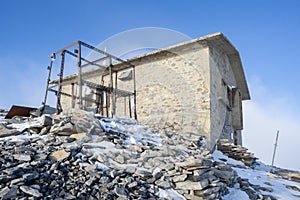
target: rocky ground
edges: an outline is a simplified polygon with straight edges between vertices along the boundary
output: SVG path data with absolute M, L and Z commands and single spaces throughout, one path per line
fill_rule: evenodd
M 219 141 L 218 150 L 212 154 L 203 148 L 202 140 L 197 135 L 190 133 L 183 134 L 175 130 L 172 125 L 168 125 L 159 130 L 145 128 L 133 119 L 122 119 L 96 118 L 93 114 L 79 110 L 68 110 L 59 115 L 45 116 L 38 118 L 26 118 L 18 117 L 8 120 L 0 119 L 0 198 L 5 199 L 144 199 L 229 199 L 232 194 L 233 188 L 244 192 L 248 199 L 277 199 L 276 195 L 272 195 L 273 189 L 266 184 L 261 185 L 253 184 L 248 179 L 241 176 L 243 170 L 253 169 L 257 165 L 256 158 L 243 147 L 233 145 L 225 141 Z M 294 197 L 300 194 L 299 185 L 288 185 L 293 192 Z M 243 162 L 230 162 L 232 157 Z M 6 113 L 2 109 L 2 117 Z

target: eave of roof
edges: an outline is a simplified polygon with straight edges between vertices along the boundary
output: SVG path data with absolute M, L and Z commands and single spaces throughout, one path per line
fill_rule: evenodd
M 210 46 L 216 47 L 220 49 L 228 56 L 237 84 L 241 92 L 242 98 L 242 100 L 250 100 L 250 95 L 245 75 L 240 56 L 238 51 L 237 50 L 231 43 L 222 33 L 219 32 L 214 34 L 206 36 L 205 35 L 205 40 L 207 41 Z
M 175 50 L 190 45 L 197 43 L 201 45 L 207 45 L 212 47 L 216 47 L 222 50 L 228 57 L 232 67 L 237 84 L 241 92 L 242 100 L 250 100 L 250 95 L 243 68 L 240 57 L 239 53 L 236 49 L 231 43 L 221 32 L 211 34 L 184 42 L 164 48 L 151 52 L 134 57 L 126 60 L 128 62 L 136 66 L 143 58 L 149 57 L 156 56 L 160 54 L 175 52 Z M 120 62 L 119 62 L 113 64 L 113 70 L 118 71 L 127 69 L 131 67 Z M 74 75 L 69 76 L 64 78 L 65 82 L 66 81 L 75 79 L 78 76 Z M 86 75 L 90 73 L 92 74 L 99 69 L 96 68 L 86 72 L 85 71 Z M 107 69 L 104 75 L 109 73 Z

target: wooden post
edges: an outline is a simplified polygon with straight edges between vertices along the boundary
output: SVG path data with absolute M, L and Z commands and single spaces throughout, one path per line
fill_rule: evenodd
M 274 146 L 274 150 L 272 160 L 271 168 L 270 169 L 270 173 L 274 172 L 273 171 L 274 162 L 275 158 L 275 155 L 277 147 L 278 139 L 279 135 L 279 131 L 278 129 L 276 136 L 276 138 Z

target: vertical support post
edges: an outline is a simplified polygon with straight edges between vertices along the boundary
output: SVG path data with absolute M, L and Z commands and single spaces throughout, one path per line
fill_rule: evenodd
M 134 117 L 137 121 L 137 117 L 136 104 L 136 79 L 135 70 L 135 66 L 133 66 L 133 79 L 134 93 Z
M 55 61 L 55 57 L 54 55 L 56 54 L 52 54 L 50 64 L 47 68 L 48 70 L 48 75 L 46 87 L 46 93 L 45 91 L 44 101 L 42 102 L 41 115 L 44 114 L 45 107 L 47 102 L 47 98 L 48 94 L 49 84 L 51 80 L 51 72 L 54 59 Z
M 109 106 L 110 108 L 109 103 L 109 98 L 107 90 L 105 93 L 106 107 L 106 116 L 109 117 Z
M 124 116 L 128 115 L 127 114 L 126 109 L 126 95 L 124 98 Z
M 270 173 L 274 172 L 273 171 L 274 162 L 275 158 L 275 155 L 277 147 L 278 139 L 279 135 L 279 131 L 278 129 L 276 136 L 276 138 L 274 146 L 274 150 L 272 160 L 271 168 L 270 169 Z
M 114 98 L 115 95 L 114 94 L 113 79 L 113 73 L 112 69 L 111 58 L 109 58 L 109 66 L 110 82 L 110 92 L 111 108 L 111 117 L 114 117 L 115 113 L 114 112 L 115 103 L 114 100 L 115 96 Z
M 58 88 L 57 95 L 56 110 L 56 114 L 58 114 L 62 111 L 61 100 L 62 84 L 63 78 L 64 64 L 65 56 L 65 52 L 64 50 L 61 54 L 61 60 L 60 69 L 60 73 L 58 74 L 59 78 Z
M 77 63 L 78 69 L 78 78 L 77 83 L 78 81 L 79 95 L 78 93 L 79 97 L 78 104 L 79 104 L 79 108 L 81 109 L 83 108 L 82 93 L 82 76 L 81 61 L 81 43 L 82 42 L 78 41 L 78 50 L 77 54 L 78 53 L 77 57 L 78 59 Z
M 131 103 L 131 96 L 129 96 L 129 111 L 130 119 L 132 116 Z
M 99 98 L 98 113 L 102 115 L 103 115 L 103 110 L 104 102 L 103 104 L 104 98 L 104 92 L 99 89 L 98 93 L 99 91 Z
M 116 115 L 116 111 L 117 97 L 117 87 L 118 89 L 117 82 L 117 74 L 118 74 L 116 70 L 115 75 L 115 80 L 114 95 L 114 100 L 113 111 L 114 115 Z
M 99 88 L 96 88 L 96 93 L 95 91 L 96 97 L 95 105 L 96 107 L 96 113 L 99 113 L 100 97 L 100 93 Z
M 75 95 L 75 90 L 74 85 L 76 84 L 72 83 L 71 82 L 72 94 L 72 99 L 71 104 L 73 109 L 75 106 L 75 98 L 76 100 Z

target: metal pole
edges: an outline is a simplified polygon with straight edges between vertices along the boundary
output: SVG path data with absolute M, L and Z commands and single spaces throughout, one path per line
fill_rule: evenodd
M 71 104 L 73 109 L 75 106 L 75 90 L 74 85 L 76 84 L 72 83 L 71 82 L 72 92 L 72 99 Z
M 79 103 L 79 108 L 81 109 L 83 108 L 82 95 L 82 76 L 81 61 L 81 43 L 82 42 L 78 41 L 78 57 L 77 55 L 78 61 L 77 65 L 78 67 L 78 80 L 79 96 L 79 100 L 78 105 Z
M 44 112 L 47 100 L 48 92 L 49 85 L 51 78 L 51 73 L 54 57 L 53 59 L 51 55 L 51 59 L 50 64 L 47 68 L 48 70 L 48 75 L 46 87 L 46 93 L 45 91 L 44 101 L 42 102 L 41 115 L 45 113 Z
M 117 87 L 118 89 L 117 82 L 117 74 L 119 73 L 115 72 L 115 83 L 114 98 L 114 103 L 113 112 L 116 116 L 116 111 L 117 97 Z
M 131 96 L 129 96 L 129 113 L 130 119 L 132 116 L 131 103 Z
M 136 81 L 135 70 L 135 66 L 133 66 L 133 75 L 134 89 L 134 117 L 137 121 L 137 117 L 136 104 Z
M 63 79 L 64 64 L 65 58 L 65 54 L 64 50 L 61 54 L 61 58 L 60 73 L 58 74 L 59 78 L 58 88 L 57 95 L 56 110 L 56 114 L 58 114 L 62 111 L 61 102 L 62 85 Z
M 278 129 L 276 136 L 276 138 L 274 146 L 274 150 L 273 154 L 271 167 L 270 172 L 271 174 L 272 172 L 274 164 L 275 156 L 275 155 L 277 147 L 278 139 L 279 135 L 279 131 Z
M 110 111 L 111 109 L 111 117 L 114 117 L 115 114 L 114 111 L 115 106 L 114 97 L 115 99 L 114 95 L 115 97 L 114 93 L 113 80 L 113 74 L 112 69 L 111 58 L 109 58 L 109 65 L 110 81 L 110 94 L 111 106 Z
M 105 95 L 106 105 L 106 116 L 109 117 L 109 110 L 110 106 L 109 103 L 110 105 L 109 100 L 109 96 L 107 91 L 105 91 Z
M 126 109 L 126 95 L 124 98 L 124 116 L 128 115 L 127 114 Z

